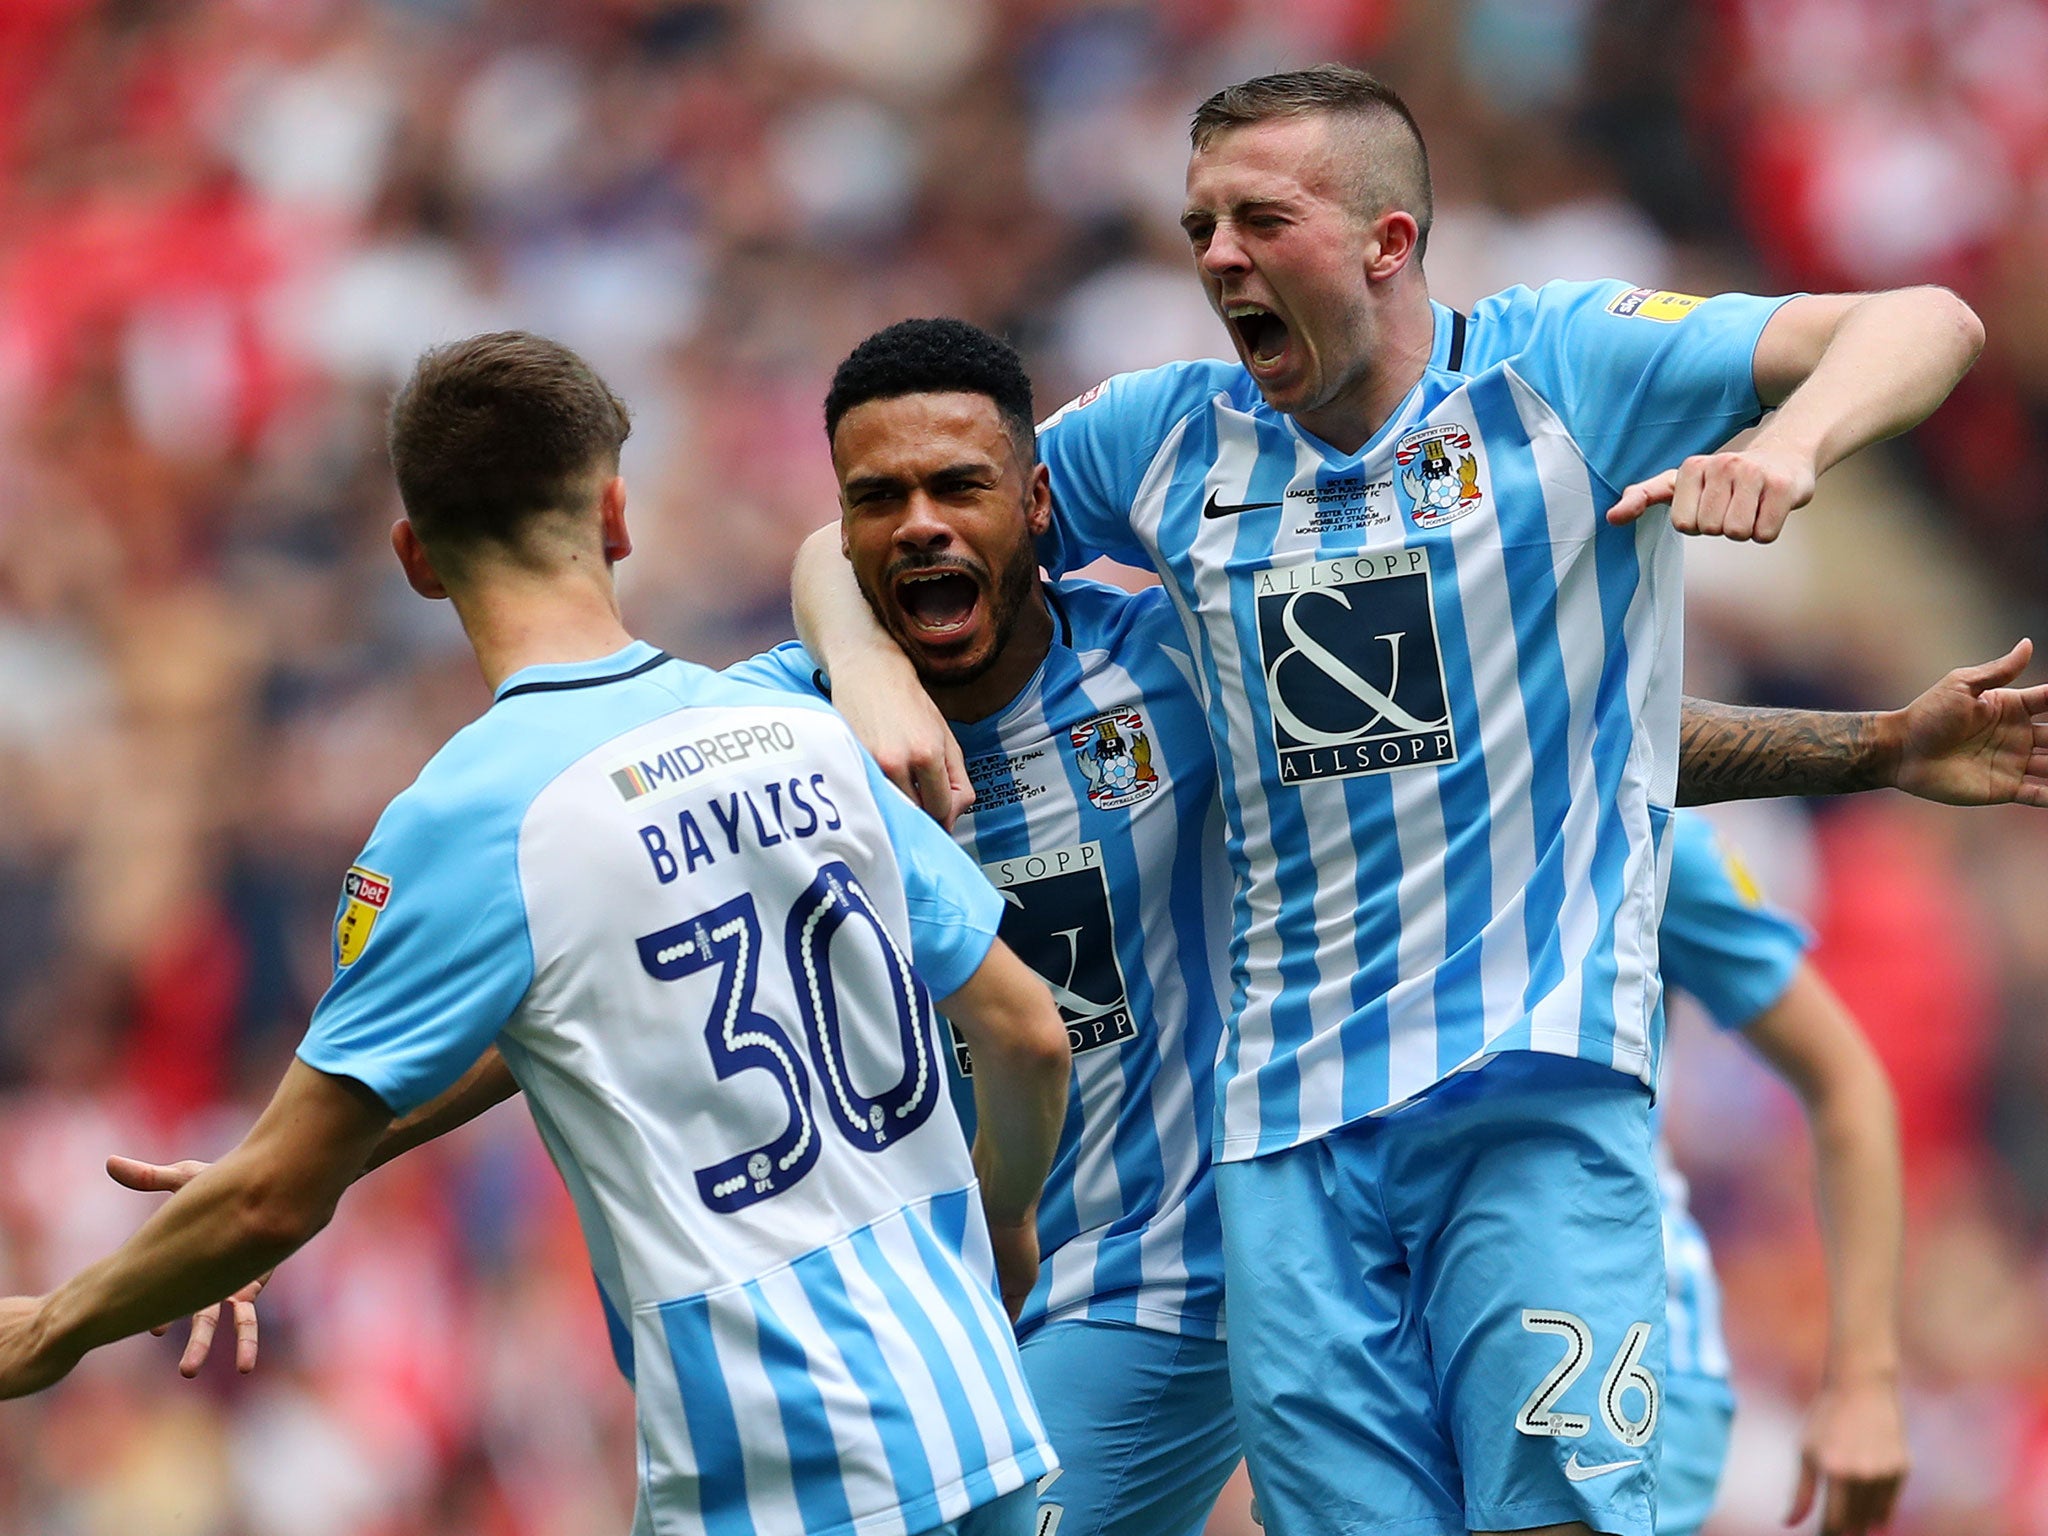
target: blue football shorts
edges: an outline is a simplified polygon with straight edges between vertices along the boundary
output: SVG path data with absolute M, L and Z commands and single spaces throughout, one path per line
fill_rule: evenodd
M 924 1536 L 1034 1536 L 1035 1496 L 1033 1486 L 1028 1485 L 975 1508 L 957 1520 L 932 1529 Z
M 1596 1532 L 1653 1536 L 1667 1291 L 1646 1089 L 1608 1067 L 1576 1059 L 1517 1051 L 1446 1081 L 1406 1108 L 1284 1151 L 1219 1166 L 1234 1395 L 1254 1492 L 1269 1536 L 1456 1536 L 1584 1520 Z
M 1037 1536 L 1198 1536 L 1221 1490 L 1240 1458 L 1227 1351 L 1222 1342 L 1117 1323 L 1076 1318 L 1057 1320 L 1038 1329 L 1021 1344 L 1021 1365 L 1062 1468 L 1039 1481 Z
M 1695 1536 L 1710 1516 L 1727 1459 L 1735 1399 L 1726 1379 L 1689 1372 L 1672 1372 L 1663 1380 L 1663 1422 L 1658 1435 L 1662 1443 L 1656 1518 L 1656 1536 Z

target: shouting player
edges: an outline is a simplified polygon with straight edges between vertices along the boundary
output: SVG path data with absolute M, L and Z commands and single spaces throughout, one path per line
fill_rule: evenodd
M 1431 213 L 1426 156 L 1408 109 L 1371 76 L 1329 65 L 1231 87 L 1197 111 L 1183 222 L 1203 286 L 1234 339 L 1238 362 L 1178 364 L 1116 379 L 1057 414 L 1040 433 L 1055 514 L 1044 552 L 1056 574 L 1105 553 L 1156 568 L 1187 628 L 1218 760 L 1235 874 L 1232 1018 L 1219 1077 L 1218 1170 L 1238 1418 L 1262 1511 L 1275 1536 L 1330 1530 L 1652 1532 L 1665 1288 L 1648 1110 L 1659 1045 L 1655 929 L 1677 773 L 1681 530 L 1770 540 L 1831 463 L 1924 417 L 1968 367 L 1983 339 L 1974 314 L 1947 292 L 1700 300 L 1607 282 L 1508 291 L 1463 316 L 1430 301 L 1420 262 Z M 868 720 L 919 718 L 915 676 L 821 536 L 806 551 L 807 630 L 846 705 Z M 971 626 L 991 591 L 938 621 Z M 1713 450 L 1776 408 L 1740 451 Z
M 890 787 L 827 707 L 731 683 L 633 639 L 620 623 L 610 567 L 629 550 L 618 461 L 626 410 L 578 357 L 539 337 L 499 332 L 428 353 L 393 406 L 390 446 L 405 507 L 393 543 L 416 591 L 453 600 L 495 699 L 388 808 L 343 890 L 334 980 L 272 1102 L 240 1146 L 177 1192 L 124 1247 L 47 1296 L 0 1304 L 0 1396 L 44 1388 L 91 1350 L 239 1287 L 317 1233 L 394 1121 L 452 1087 L 495 1042 L 575 1200 L 623 1366 L 636 1383 L 641 1452 L 639 1530 L 702 1533 L 1029 1532 L 1035 1481 L 1054 1469 L 990 1275 L 1021 1296 L 1036 1278 L 1035 1211 L 1064 1110 L 1067 1037 L 1044 987 L 994 936 L 1002 904 L 968 859 Z M 928 985 L 970 1044 L 983 1090 L 972 1160 L 948 1094 Z

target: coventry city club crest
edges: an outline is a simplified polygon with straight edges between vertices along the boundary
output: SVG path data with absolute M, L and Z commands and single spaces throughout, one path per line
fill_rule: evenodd
M 1409 501 L 1411 518 L 1417 527 L 1433 528 L 1455 521 L 1478 509 L 1484 497 L 1479 485 L 1479 463 L 1469 451 L 1472 439 L 1465 429 L 1454 424 L 1433 425 L 1405 435 L 1396 445 L 1400 484 Z
M 1158 781 L 1152 766 L 1152 747 L 1140 713 L 1132 707 L 1104 714 L 1074 726 L 1069 733 L 1079 766 L 1087 780 L 1088 799 L 1098 809 L 1109 810 L 1131 805 L 1148 797 L 1156 790 Z

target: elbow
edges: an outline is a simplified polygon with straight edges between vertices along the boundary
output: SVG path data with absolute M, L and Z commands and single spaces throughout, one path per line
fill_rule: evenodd
M 1986 334 L 1982 320 L 1968 303 L 1951 289 L 1937 286 L 1922 290 L 1933 309 L 1935 317 L 1959 362 L 1958 377 L 1975 364 L 1985 346 Z
M 1073 1061 L 1072 1045 L 1065 1026 L 1051 997 L 1047 993 L 1041 1007 L 1034 1009 L 1031 1029 L 1019 1043 L 1019 1063 L 1031 1077 L 1043 1083 L 1057 1084 L 1062 1096 Z
M 274 1264 L 304 1245 L 328 1224 L 335 1210 L 336 1200 L 278 1182 L 265 1182 L 249 1186 L 238 1195 L 232 1219 L 239 1247 Z

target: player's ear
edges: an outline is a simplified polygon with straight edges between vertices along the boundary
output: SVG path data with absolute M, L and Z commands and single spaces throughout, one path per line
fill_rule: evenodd
M 600 492 L 600 511 L 604 554 L 608 565 L 625 558 L 632 552 L 632 543 L 625 519 L 626 495 L 625 482 L 621 476 L 613 475 Z
M 1032 467 L 1027 511 L 1027 525 L 1034 538 L 1042 537 L 1051 526 L 1052 510 L 1049 470 L 1042 461 Z
M 423 545 L 408 519 L 402 517 L 394 523 L 391 532 L 392 545 L 409 584 L 419 595 L 431 599 L 446 599 L 448 594 Z
M 1383 281 L 1394 276 L 1413 261 L 1419 259 L 1420 232 L 1418 223 L 1411 213 L 1393 208 L 1379 217 L 1374 226 L 1373 244 L 1368 247 L 1365 265 L 1366 277 L 1372 281 Z

